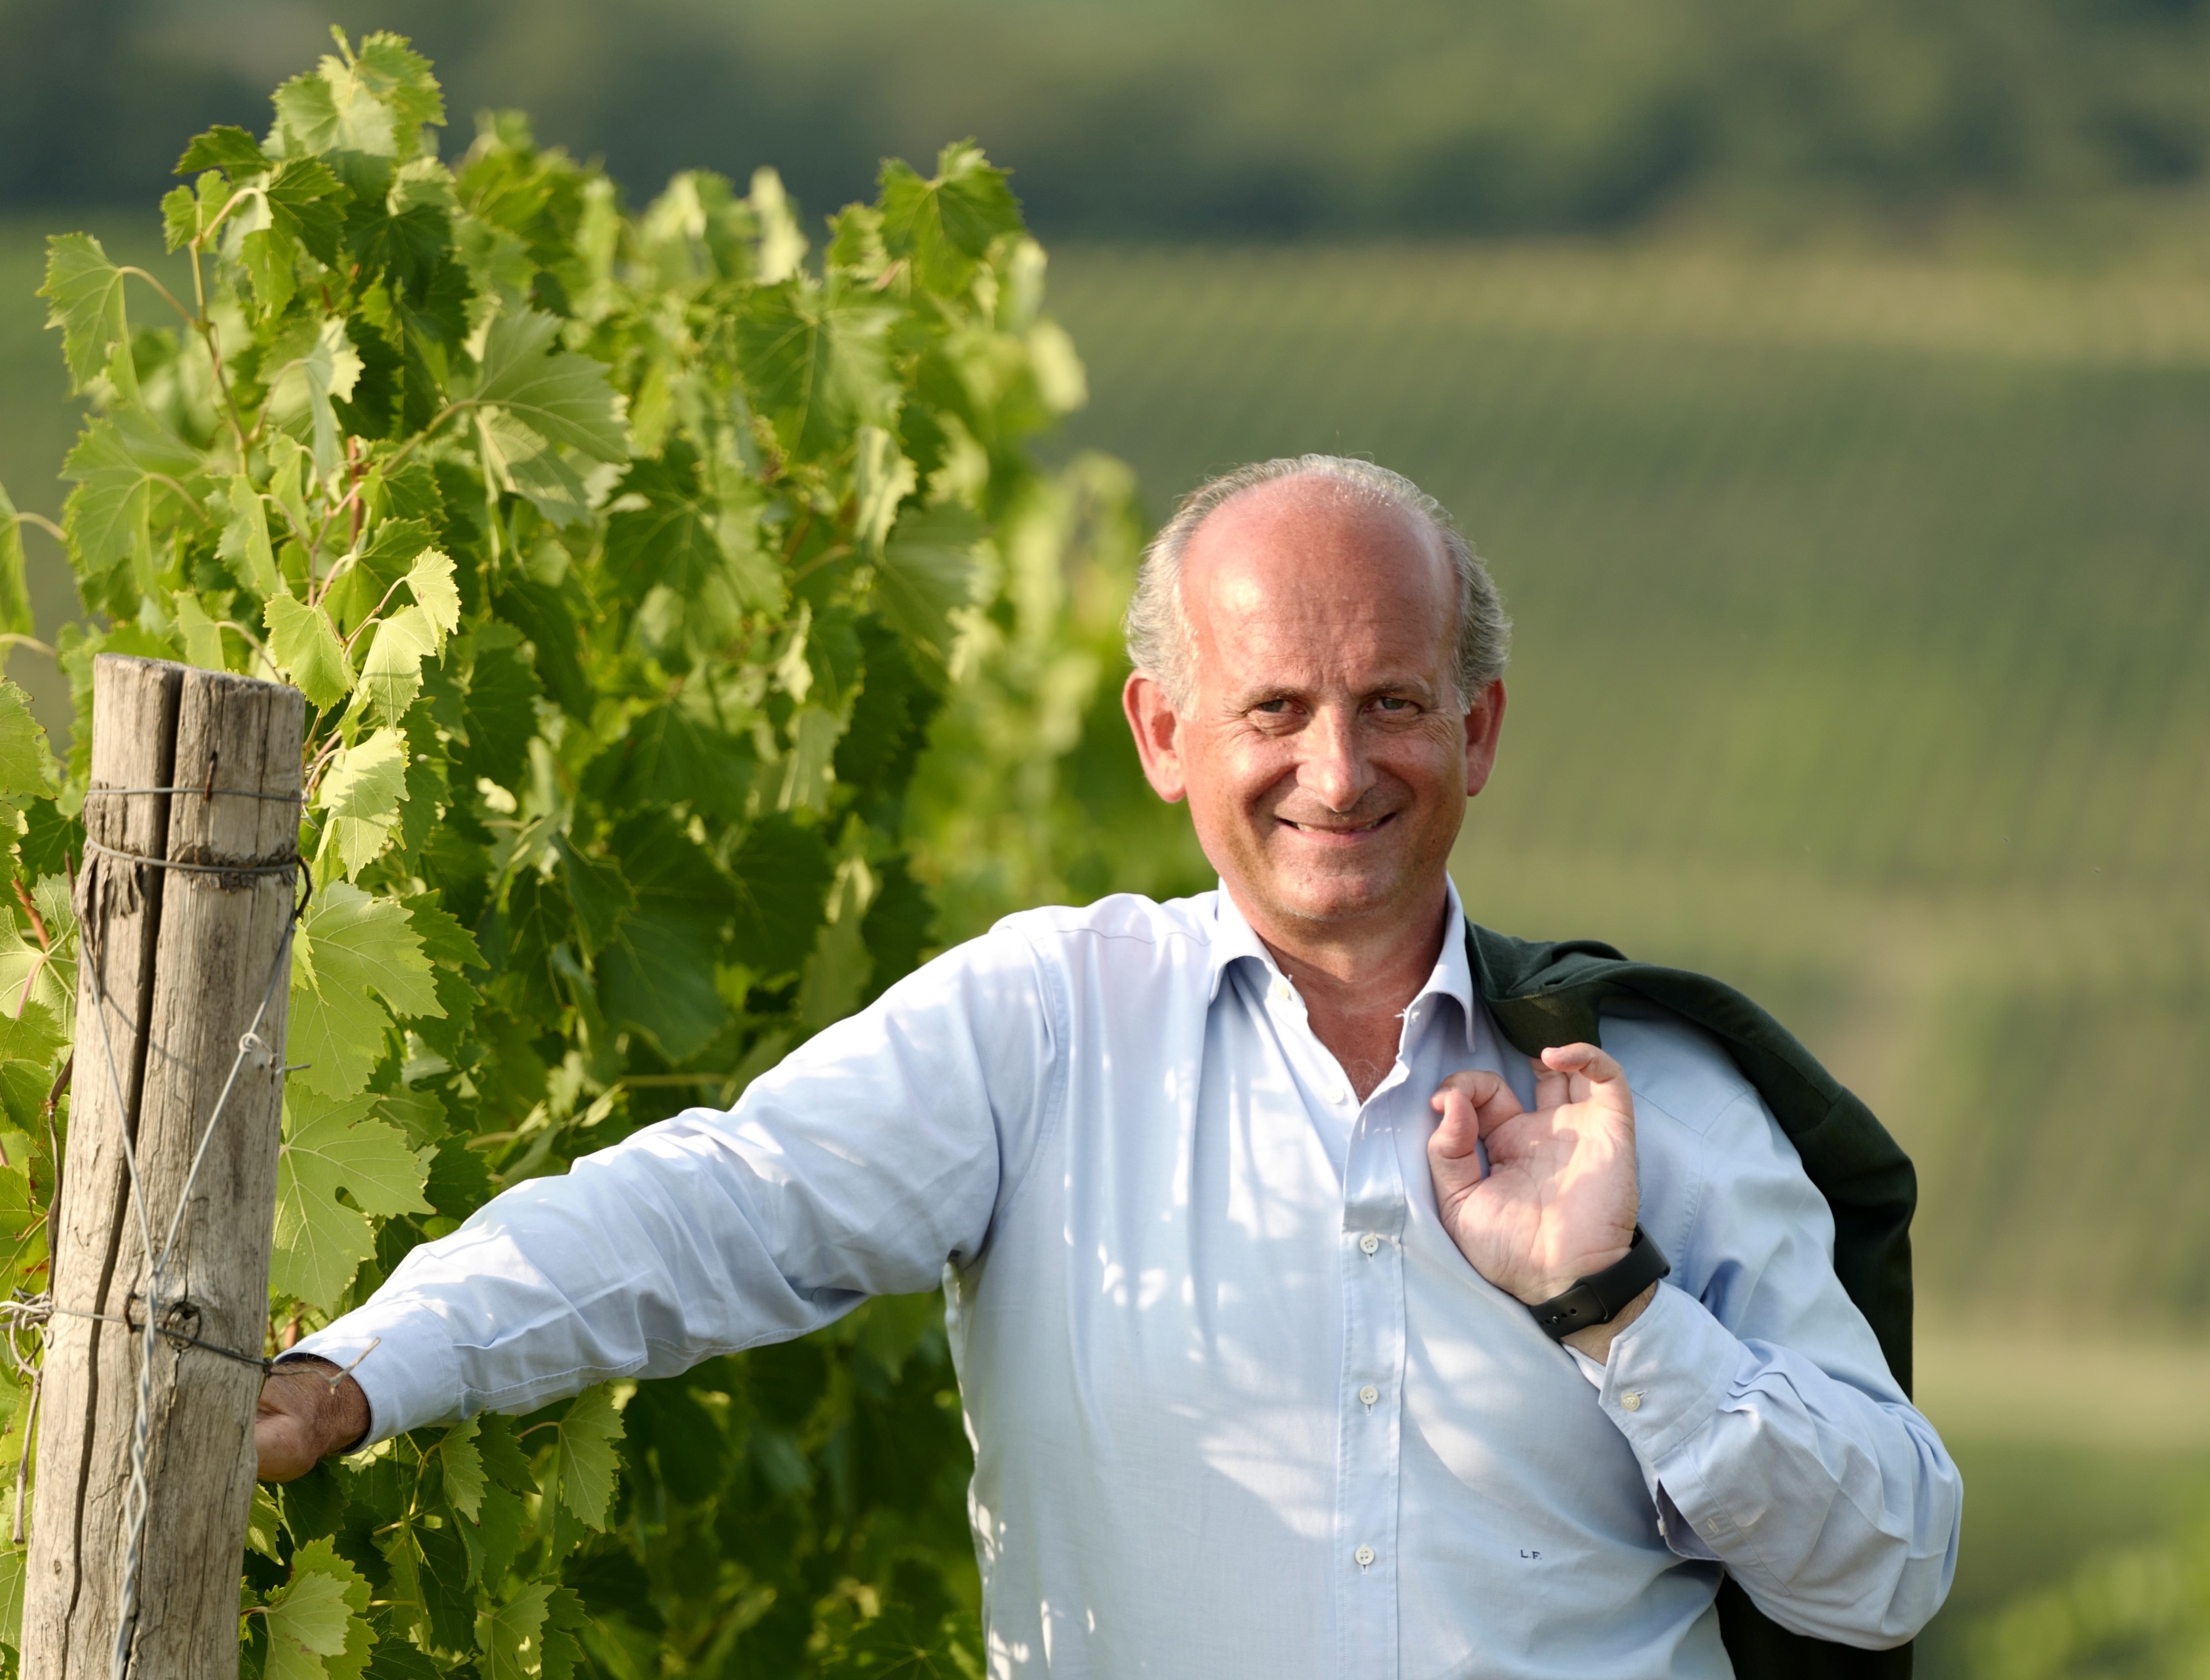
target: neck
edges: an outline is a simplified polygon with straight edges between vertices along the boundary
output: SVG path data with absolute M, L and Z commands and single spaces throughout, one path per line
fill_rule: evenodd
M 1401 1016 L 1431 975 L 1441 949 L 1449 910 L 1446 886 L 1440 880 L 1417 909 L 1386 928 L 1345 931 L 1254 916 L 1241 894 L 1229 889 L 1247 920 L 1303 998 L 1313 1034 L 1333 1054 L 1362 1102 L 1386 1076 L 1395 1060 L 1401 1036 Z

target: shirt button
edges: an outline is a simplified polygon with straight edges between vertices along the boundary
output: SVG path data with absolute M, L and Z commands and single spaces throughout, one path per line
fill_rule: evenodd
M 1379 1391 L 1374 1385 L 1367 1385 L 1360 1389 L 1358 1397 L 1367 1407 L 1371 1408 L 1379 1399 Z
M 1375 1234 L 1368 1233 L 1361 1237 L 1359 1246 L 1362 1251 L 1369 1257 L 1377 1252 L 1380 1241 Z
M 1337 1103 L 1347 1102 L 1350 1093 L 1345 1086 L 1337 1085 L 1331 1088 L 1327 1094 L 1330 1101 Z
M 1292 987 L 1286 978 L 1277 977 L 1272 982 L 1270 989 L 1274 999 L 1282 1001 L 1287 1001 L 1292 994 Z
M 1375 1560 L 1376 1554 L 1371 1547 L 1362 1545 L 1354 1553 L 1355 1559 L 1362 1570 L 1371 1565 Z
M 1627 1391 L 1620 1396 L 1620 1404 L 1622 1409 L 1631 1412 L 1639 1410 L 1642 1403 L 1642 1394 L 1638 1391 Z

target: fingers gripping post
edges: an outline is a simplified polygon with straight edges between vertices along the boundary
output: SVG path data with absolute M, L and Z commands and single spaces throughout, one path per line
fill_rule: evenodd
M 23 1666 L 45 1677 L 234 1675 L 239 1563 L 252 1493 L 252 1422 L 261 1376 L 293 928 L 302 882 L 297 851 L 303 699 L 289 687 L 162 662 L 106 656 L 95 662 L 92 789 L 85 806 L 87 853 L 79 884 L 78 1070 L 62 1180 L 25 1603 Z

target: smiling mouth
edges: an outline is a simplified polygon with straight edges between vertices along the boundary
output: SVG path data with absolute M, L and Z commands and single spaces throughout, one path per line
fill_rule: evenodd
M 1276 819 L 1303 834 L 1332 837 L 1349 837 L 1374 832 L 1393 819 L 1396 813 L 1389 813 L 1367 824 L 1346 826 L 1330 826 L 1304 823 L 1285 819 Z

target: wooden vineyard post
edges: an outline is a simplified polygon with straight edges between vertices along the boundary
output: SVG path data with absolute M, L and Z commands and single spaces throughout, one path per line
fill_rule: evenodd
M 237 1670 L 240 1565 L 255 1469 L 251 1426 L 263 1372 L 294 900 L 304 700 L 292 687 L 162 662 L 106 655 L 95 660 L 91 774 L 77 899 L 80 964 L 70 1121 L 64 1150 L 25 1590 L 21 1673 L 47 1680 L 128 1674 L 148 1680 L 231 1680 Z M 144 1520 L 132 1578 L 133 1454 L 141 1405 L 149 1279 L 154 1258 L 162 1265 L 146 1412 Z M 135 1139 L 139 1196 L 134 1198 L 124 1139 Z

